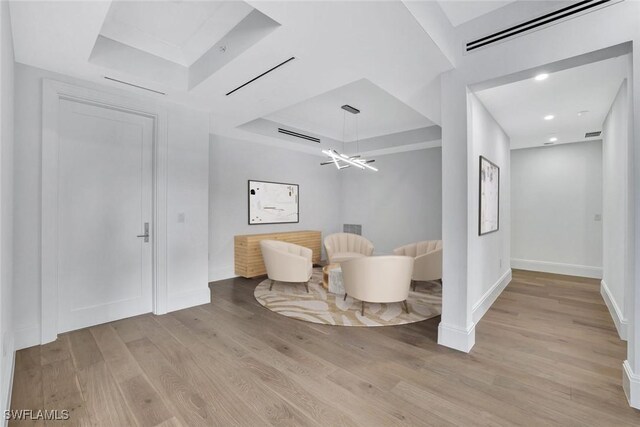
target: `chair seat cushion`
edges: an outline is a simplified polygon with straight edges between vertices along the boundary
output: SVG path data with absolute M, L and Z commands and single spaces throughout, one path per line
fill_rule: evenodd
M 339 253 L 334 253 L 331 259 L 332 264 L 333 263 L 340 263 L 356 258 L 361 258 L 367 256 L 363 254 L 356 252 L 341 252 Z

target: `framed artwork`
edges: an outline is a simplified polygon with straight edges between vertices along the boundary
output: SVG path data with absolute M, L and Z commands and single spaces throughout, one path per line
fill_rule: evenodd
M 500 181 L 500 168 L 495 164 L 484 157 L 480 155 L 479 190 L 479 236 L 490 233 L 495 232 L 499 230 L 499 203 Z
M 249 225 L 290 223 L 299 223 L 299 186 L 295 184 L 248 180 L 248 221 Z

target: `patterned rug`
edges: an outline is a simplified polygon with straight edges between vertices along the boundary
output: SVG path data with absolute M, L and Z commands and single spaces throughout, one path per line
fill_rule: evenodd
M 441 285 L 419 282 L 416 291 L 410 291 L 408 299 L 409 315 L 404 310 L 401 303 L 380 304 L 376 303 L 365 303 L 365 315 L 361 316 L 361 302 L 348 296 L 345 302 L 342 295 L 337 295 L 327 292 L 321 284 L 322 274 L 321 269 L 314 269 L 313 275 L 309 285 L 309 293 L 307 293 L 303 284 L 296 284 L 275 282 L 273 289 L 269 292 L 270 280 L 265 280 L 258 284 L 254 292 L 255 299 L 263 306 L 272 311 L 285 316 L 314 323 L 344 326 L 361 326 L 366 327 L 399 325 L 417 322 L 437 316 L 441 314 L 442 294 Z

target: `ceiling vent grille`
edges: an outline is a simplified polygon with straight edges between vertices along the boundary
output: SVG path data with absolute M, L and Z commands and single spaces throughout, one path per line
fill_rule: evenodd
M 320 139 L 312 136 L 303 134 L 285 129 L 281 128 L 278 128 L 278 132 L 286 135 L 295 137 L 315 142 L 320 143 Z
M 146 87 L 138 85 L 128 82 L 116 79 L 108 76 L 104 76 L 104 79 L 118 83 L 126 85 L 140 89 L 158 94 L 162 95 L 166 95 L 166 93 Z
M 596 131 L 592 132 L 589 132 L 585 134 L 585 138 L 588 138 L 597 137 L 601 135 L 601 131 Z
M 537 29 L 557 23 L 562 20 L 567 20 L 579 14 L 583 14 L 605 6 L 609 4 L 616 3 L 623 0 L 583 0 L 533 19 L 466 43 L 465 50 L 468 52 L 519 36 Z

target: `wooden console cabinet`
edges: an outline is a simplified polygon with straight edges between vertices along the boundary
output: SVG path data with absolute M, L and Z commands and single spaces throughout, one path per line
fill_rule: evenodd
M 246 278 L 250 278 L 266 274 L 259 242 L 262 240 L 279 240 L 292 243 L 309 248 L 313 251 L 313 263 L 319 263 L 321 259 L 321 231 L 306 230 L 308 231 L 302 231 L 245 235 L 238 235 L 234 237 L 234 254 L 235 274 Z

